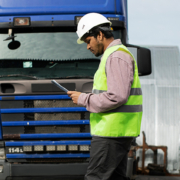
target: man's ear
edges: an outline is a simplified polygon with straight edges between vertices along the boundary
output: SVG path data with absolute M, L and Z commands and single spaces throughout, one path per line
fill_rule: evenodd
M 99 35 L 97 35 L 97 40 L 99 41 L 103 41 L 104 35 L 100 30 Z

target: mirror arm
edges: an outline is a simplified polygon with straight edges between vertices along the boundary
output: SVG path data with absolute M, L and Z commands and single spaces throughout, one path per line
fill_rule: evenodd
M 150 75 L 152 71 L 151 64 L 151 53 L 150 49 L 142 47 L 135 45 L 130 44 L 126 44 L 127 47 L 137 48 L 137 60 L 136 58 L 139 73 L 139 77 L 140 76 Z

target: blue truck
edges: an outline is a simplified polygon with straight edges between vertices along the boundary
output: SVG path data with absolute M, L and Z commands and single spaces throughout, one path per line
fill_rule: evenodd
M 69 90 L 74 90 L 87 93 L 91 92 L 93 83 L 93 76 L 98 67 L 100 61 L 100 57 L 96 57 L 90 52 L 88 52 L 85 45 L 79 45 L 76 43 L 77 37 L 76 32 L 78 23 L 81 17 L 90 12 L 94 12 L 101 13 L 112 22 L 113 33 L 115 38 L 121 38 L 123 44 L 127 46 L 133 51 L 136 58 L 139 69 L 139 75 L 147 75 L 151 73 L 151 61 L 150 52 L 148 49 L 128 44 L 127 0 L 60 0 L 15 0 L 0 0 L 0 180 L 23 179 L 56 179 L 56 178 L 65 180 L 72 177 L 75 179 L 82 179 L 86 171 L 90 155 L 91 138 L 89 124 L 89 113 L 86 108 L 75 105 L 67 95 L 53 84 L 50 81 L 54 79 L 59 83 Z

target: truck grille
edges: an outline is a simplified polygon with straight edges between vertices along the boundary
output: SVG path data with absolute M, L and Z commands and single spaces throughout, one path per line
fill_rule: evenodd
M 5 98 L 1 99 L 1 117 L 2 123 L 3 137 L 6 141 L 6 156 L 12 163 L 13 159 L 20 159 L 19 163 L 20 162 L 84 162 L 90 156 L 89 154 L 90 142 L 91 138 L 89 130 L 89 112 L 83 107 L 78 106 L 74 104 L 70 98 L 66 95 L 45 95 L 41 96 L 16 96 L 10 100 L 12 98 Z M 49 148 L 53 148 L 53 153 L 47 149 Z M 25 150 L 30 147 L 30 153 Z M 66 147 L 62 150 L 60 150 L 61 147 Z M 39 149 L 39 151 L 36 147 L 36 145 Z
M 50 112 L 46 111 L 48 112 L 32 113 L 26 113 L 20 114 L 22 113 L 13 114 L 13 116 L 9 116 L 9 114 L 3 114 L 2 119 L 2 121 L 6 122 L 9 121 L 9 122 L 14 121 L 14 118 L 19 120 L 18 121 L 20 122 L 25 121 L 37 121 L 35 122 L 42 121 L 59 121 L 74 120 L 78 120 L 89 119 L 89 113 L 87 112 Z M 12 131 L 14 135 L 19 133 L 24 134 L 29 134 L 50 133 L 72 133 L 89 132 L 89 125 L 81 125 L 75 124 L 77 125 L 60 125 L 62 126 L 57 125 L 35 126 L 37 125 L 31 126 L 25 126 L 20 128 L 16 127 L 8 126 L 10 127 L 3 127 L 3 132 L 6 134 L 12 134 Z M 62 99 L 59 99 L 55 100 L 26 100 L 22 101 L 22 106 L 25 110 L 30 108 L 34 109 L 43 108 L 59 108 L 80 107 L 72 102 L 72 100 Z M 14 102 L 16 101 L 10 103 L 13 105 L 14 104 L 14 108 L 17 108 L 15 103 Z M 9 102 L 5 100 L 4 104 L 9 104 Z M 18 119 L 18 117 L 20 118 L 22 119 Z M 12 130 L 13 127 L 13 131 Z
M 25 114 L 24 120 L 29 119 L 27 120 L 42 121 L 63 120 L 75 120 L 82 119 L 84 115 L 84 113 L 36 113 L 32 114 L 28 114 L 29 116 L 28 118 Z M 24 133 L 31 133 L 29 134 L 36 133 L 79 133 L 83 127 L 84 126 L 76 126 L 78 125 L 74 126 L 37 126 L 31 127 L 33 126 L 28 127 L 24 127 Z M 79 107 L 70 100 L 36 100 L 32 101 L 25 101 L 24 104 L 25 107 L 41 108 L 46 107 L 46 108 L 55 107 Z

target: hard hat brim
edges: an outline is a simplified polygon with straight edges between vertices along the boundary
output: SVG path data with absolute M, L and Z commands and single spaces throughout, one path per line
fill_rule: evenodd
M 83 41 L 79 38 L 78 40 L 77 38 L 77 43 L 80 44 L 84 43 L 84 41 Z

